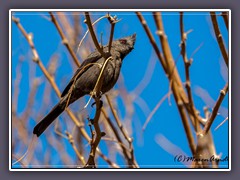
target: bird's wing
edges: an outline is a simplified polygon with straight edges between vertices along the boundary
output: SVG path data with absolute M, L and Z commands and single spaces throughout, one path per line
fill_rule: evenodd
M 83 62 L 80 67 L 79 67 L 70 81 L 66 87 L 63 91 L 61 95 L 61 97 L 63 97 L 67 94 L 73 83 L 75 78 L 76 78 L 76 75 L 78 79 L 88 68 L 90 68 L 93 64 L 90 63 L 95 63 L 97 60 L 101 58 L 101 54 L 97 51 L 96 51 L 92 53 L 83 61 Z

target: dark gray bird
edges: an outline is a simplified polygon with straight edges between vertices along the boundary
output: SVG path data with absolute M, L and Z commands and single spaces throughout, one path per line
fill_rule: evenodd
M 99 76 L 101 68 L 104 62 L 105 58 L 102 57 L 100 53 L 96 50 L 87 57 L 76 72 L 62 93 L 60 101 L 53 108 L 33 129 L 33 134 L 36 134 L 38 138 L 54 120 L 63 112 L 66 107 L 78 99 L 86 95 L 91 93 L 95 86 L 97 80 Z M 118 79 L 120 72 L 122 61 L 126 56 L 134 47 L 135 42 L 136 38 L 136 33 L 131 36 L 126 37 L 113 41 L 110 53 L 111 57 L 112 55 L 112 60 L 109 60 L 103 74 L 104 79 L 103 79 L 101 91 L 103 94 L 108 91 L 114 86 Z M 106 54 L 108 51 L 108 46 L 104 46 L 103 50 Z M 69 93 L 71 94 L 69 97 Z

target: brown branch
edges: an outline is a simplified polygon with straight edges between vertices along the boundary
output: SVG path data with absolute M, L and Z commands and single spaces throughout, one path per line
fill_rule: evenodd
M 116 122 L 124 137 L 127 141 L 129 143 L 133 142 L 131 141 L 133 140 L 129 137 L 127 132 L 123 126 L 117 114 L 115 109 L 114 108 L 108 95 L 106 95 L 106 98 L 109 106 Z
M 223 57 L 227 67 L 228 67 L 228 55 L 224 44 L 222 35 L 219 28 L 216 15 L 215 12 L 210 12 L 210 14 L 214 30 L 217 41 Z
M 96 150 L 99 143 L 101 139 L 102 135 L 99 124 L 99 120 L 101 112 L 102 104 L 102 102 L 99 97 L 95 97 L 96 111 L 93 121 L 94 128 L 96 133 L 92 138 L 91 147 L 91 149 L 88 160 L 84 167 L 85 168 L 96 168 L 95 159 Z
M 172 55 L 167 38 L 166 33 L 165 35 L 162 19 L 160 12 L 154 12 L 153 15 L 157 28 L 157 33 L 159 36 L 163 51 L 166 63 L 166 71 L 165 71 L 168 76 L 172 90 L 175 99 L 182 121 L 186 134 L 191 151 L 194 156 L 195 152 L 195 145 L 193 135 L 191 132 L 191 130 L 186 113 L 185 109 L 184 111 L 184 106 L 188 101 L 184 90 L 182 84 L 180 77 L 176 68 L 175 69 L 175 64 Z M 189 107 L 185 106 L 187 110 L 187 108 Z
M 62 39 L 62 43 L 65 45 L 72 57 L 75 63 L 79 68 L 80 66 L 80 64 L 78 60 L 76 55 L 72 49 L 68 41 L 63 32 L 63 31 L 60 26 L 52 12 L 49 12 L 52 21 L 56 27 Z
M 114 108 L 108 95 L 106 95 L 106 98 L 111 111 L 118 126 L 124 137 L 129 144 L 130 152 L 131 154 L 130 165 L 133 165 L 133 167 L 138 167 L 138 166 L 134 159 L 133 150 L 132 144 L 133 140 L 134 139 L 130 138 L 127 132 L 123 126 L 117 114 L 115 109 Z
M 157 46 L 156 41 L 155 41 L 153 36 L 148 26 L 146 21 L 140 12 L 136 12 L 137 16 L 139 19 L 139 20 L 143 27 L 150 41 L 160 62 L 165 71 L 166 71 L 166 62 L 165 62 L 162 54 Z
M 64 33 L 66 37 L 69 41 L 69 43 L 72 48 L 74 47 L 74 42 L 78 39 L 73 39 L 76 37 L 74 37 L 76 32 L 75 29 L 74 29 L 72 24 L 70 24 L 70 16 L 65 14 L 64 12 L 55 12 L 55 16 L 57 17 L 58 22 L 60 26 L 64 31 Z M 50 20 L 51 22 L 51 18 L 50 16 Z M 79 21 L 78 24 L 79 26 Z
M 104 108 L 102 108 L 102 112 L 108 124 L 112 130 L 117 140 L 118 144 L 120 144 L 120 146 L 122 149 L 122 151 L 124 156 L 127 160 L 129 167 L 130 168 L 134 166 L 134 163 L 131 158 L 128 152 L 128 150 L 121 139 L 121 138 L 117 130 L 108 116 Z
M 97 80 L 93 90 L 91 93 L 91 95 L 95 100 L 96 107 L 96 111 L 95 116 L 93 120 L 94 130 L 95 128 L 96 135 L 94 139 L 91 144 L 91 149 L 89 157 L 87 162 L 85 166 L 85 168 L 94 168 L 96 167 L 94 157 L 95 159 L 95 153 L 98 145 L 101 139 L 102 135 L 99 124 L 99 120 L 101 112 L 102 105 L 102 101 L 100 100 L 101 96 L 101 92 L 104 76 L 103 76 L 105 68 L 106 69 L 108 61 L 112 59 L 110 52 L 106 53 L 103 51 L 102 47 L 100 47 L 93 29 L 90 16 L 88 12 L 85 12 L 85 18 L 86 16 L 85 22 L 87 25 L 93 41 L 95 45 L 96 48 L 102 56 L 105 59 L 100 71 L 100 73 Z M 111 43 L 113 36 L 113 34 L 114 26 L 112 26 L 110 38 L 111 38 L 109 42 L 110 43 Z M 114 24 L 116 23 L 116 19 L 114 19 Z
M 210 128 L 214 120 L 218 113 L 219 107 L 220 107 L 223 100 L 225 96 L 228 92 L 228 86 L 229 88 L 228 82 L 227 82 L 223 89 L 220 92 L 220 94 L 213 109 L 212 113 L 210 117 L 206 123 L 204 128 L 201 134 L 204 136 L 205 135 L 206 135 Z
M 78 150 L 74 142 L 73 136 L 68 132 L 65 132 L 66 135 L 68 140 L 73 148 L 78 158 L 81 162 L 84 166 L 86 163 L 84 157 Z
M 85 12 L 85 17 L 86 17 L 85 21 L 84 21 L 87 25 L 93 41 L 95 46 L 98 51 L 102 56 L 102 58 L 103 56 L 106 60 L 108 57 L 106 53 L 105 54 L 102 48 L 100 46 L 97 39 L 93 29 L 93 26 L 92 25 L 90 16 L 88 12 Z
M 112 42 L 113 41 L 113 37 L 115 25 L 117 22 L 119 22 L 119 20 L 117 20 L 117 19 L 116 15 L 115 17 L 110 16 L 109 12 L 106 16 L 108 20 L 111 25 L 111 29 L 109 41 L 108 47 L 108 51 L 110 54 Z
M 100 152 L 98 152 L 100 157 L 104 160 L 111 166 L 113 167 L 111 168 L 119 168 L 119 166 L 111 161 L 111 160 L 107 158 L 108 157 L 104 155 L 104 153 L 103 155 L 99 149 L 98 151 Z
M 228 31 L 229 29 L 229 25 L 228 20 L 229 22 L 229 17 L 228 12 L 222 12 L 221 15 L 223 18 L 225 25 L 227 29 Z
M 120 146 L 124 147 L 127 151 L 128 152 L 129 152 L 128 147 L 124 144 L 120 142 L 116 139 L 115 139 L 112 137 L 103 137 L 102 140 L 116 143 Z M 106 117 L 110 119 L 107 120 L 111 121 L 111 119 L 108 117 Z M 116 127 L 115 129 L 118 134 Z M 110 126 L 107 124 L 106 122 L 107 126 Z M 105 119 L 105 114 L 104 117 Z
M 199 117 L 196 112 L 196 108 L 195 108 L 193 99 L 192 94 L 191 87 L 190 74 L 189 69 L 191 65 L 191 60 L 188 60 L 186 51 L 186 47 L 187 33 L 184 32 L 183 14 L 183 12 L 180 12 L 180 23 L 181 41 L 181 53 L 183 58 L 185 69 L 186 84 L 185 85 L 187 91 L 188 99 L 188 104 L 190 108 L 192 114 L 194 118 L 194 124 L 193 122 L 196 131 L 197 133 L 200 129 L 199 122 L 201 122 L 201 120 L 199 120 Z
M 101 112 L 102 105 L 102 101 L 100 100 L 101 96 L 101 90 L 103 79 L 103 73 L 106 67 L 108 62 L 112 57 L 110 56 L 109 58 L 105 60 L 103 65 L 94 88 L 91 94 L 91 96 L 93 96 L 95 100 L 96 107 L 96 111 L 95 116 L 93 120 L 94 130 L 95 128 L 96 134 L 95 139 L 92 140 L 91 146 L 91 150 L 89 156 L 89 158 L 85 166 L 83 167 L 88 168 L 96 168 L 94 159 L 95 157 L 95 153 L 98 145 L 101 139 L 102 135 L 99 124 L 99 120 Z
M 193 155 L 195 152 L 195 148 L 193 135 L 190 132 L 190 128 L 186 114 L 182 105 L 186 104 L 187 100 L 185 99 L 187 99 L 186 95 L 182 86 L 182 83 L 176 69 L 167 40 L 166 36 L 164 33 L 163 25 L 161 17 L 159 12 L 152 14 L 154 15 L 154 19 L 157 26 L 158 32 L 164 53 L 165 61 L 164 59 L 160 52 L 159 48 L 158 48 L 154 39 L 145 20 L 141 14 L 142 13 L 138 12 L 136 13 L 142 25 L 145 30 L 152 45 L 162 65 L 165 72 L 168 76 L 172 89 L 173 94 L 180 114 L 182 119 L 185 130 L 188 140 L 190 148 Z
M 162 19 L 160 12 L 153 12 L 153 16 L 155 21 L 155 23 L 157 27 L 157 35 L 159 35 L 159 36 L 163 51 L 163 54 L 165 59 L 167 71 L 165 71 L 168 76 L 169 80 L 176 82 L 178 86 L 182 87 L 182 83 L 178 73 L 175 67 L 175 64 L 172 55 L 171 51 L 167 38 L 166 33 L 165 35 Z M 183 90 L 182 88 L 181 90 Z
M 77 53 L 80 48 L 81 44 L 82 46 L 83 41 L 88 33 L 89 31 L 89 30 L 88 28 L 84 35 L 79 44 L 76 52 Z M 103 16 L 99 18 L 95 21 L 92 23 L 92 25 L 93 27 L 96 23 L 105 18 L 107 18 L 106 14 L 105 16 Z
M 193 155 L 195 154 L 196 150 L 196 149 L 193 136 L 191 132 L 190 124 L 189 124 L 186 113 L 184 109 L 184 106 L 182 101 L 178 101 L 180 102 L 177 102 L 177 106 L 181 117 L 182 121 L 186 134 L 190 148 Z

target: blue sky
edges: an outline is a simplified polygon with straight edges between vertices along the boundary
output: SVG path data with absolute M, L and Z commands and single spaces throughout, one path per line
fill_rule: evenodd
M 190 156 L 191 154 L 181 120 L 173 97 L 171 95 L 170 103 L 166 99 L 151 119 L 144 132 L 142 132 L 142 127 L 150 113 L 163 96 L 169 91 L 169 82 L 150 44 L 146 34 L 135 13 L 131 12 L 112 12 L 109 14 L 116 15 L 121 21 L 115 25 L 114 39 L 130 35 L 136 33 L 137 37 L 135 48 L 124 60 L 121 72 L 124 79 L 124 84 L 127 91 L 132 97 L 135 93 L 135 89 L 145 76 L 149 76 L 149 82 L 133 103 L 134 111 L 129 126 L 132 131 L 132 135 L 134 139 L 134 150 L 136 159 L 140 167 L 151 167 L 170 168 L 183 167 L 181 163 L 177 163 L 173 161 L 174 157 L 162 148 L 156 141 L 157 137 L 165 137 L 188 155 Z M 187 54 L 189 58 L 193 58 L 193 62 L 190 68 L 191 78 L 191 84 L 195 106 L 199 110 L 201 115 L 204 116 L 203 107 L 208 105 L 210 109 L 215 104 L 210 101 L 206 102 L 199 96 L 200 92 L 206 91 L 213 100 L 216 101 L 220 91 L 225 85 L 228 78 L 228 71 L 225 65 L 215 37 L 210 17 L 208 12 L 186 12 L 184 15 L 184 27 L 186 31 L 193 30 L 188 34 L 187 43 Z M 44 17 L 49 17 L 48 12 L 17 12 L 13 15 L 19 18 L 26 31 L 33 33 L 35 46 L 44 65 L 47 66 L 52 56 L 57 53 L 59 55 L 58 64 L 58 68 L 56 74 L 56 82 L 61 92 L 74 72 L 70 56 L 64 45 L 61 44 L 61 39 L 54 25 Z M 31 84 L 32 76 L 42 77 L 44 81 L 40 86 L 37 92 L 34 107 L 35 111 L 28 122 L 29 134 L 30 140 L 33 126 L 41 119 L 35 119 L 42 102 L 44 89 L 49 84 L 38 67 L 31 61 L 31 52 L 26 41 L 14 23 L 12 23 L 12 93 L 15 89 L 13 85 L 16 75 L 16 68 L 19 61 L 19 55 L 24 57 L 21 70 L 22 76 L 20 84 L 19 100 L 17 106 L 17 114 L 20 115 L 24 110 L 26 105 Z M 184 66 L 182 58 L 180 54 L 180 38 L 179 12 L 162 12 L 164 27 L 178 71 L 183 82 L 185 81 Z M 228 94 L 224 100 L 219 114 L 216 118 L 211 129 L 216 148 L 218 154 L 222 153 L 222 157 L 228 156 L 228 121 L 217 130 L 213 130 L 228 116 Z M 97 37 L 102 33 L 103 44 L 106 44 L 109 37 L 109 25 L 106 19 L 98 23 L 97 28 Z M 160 48 L 159 37 L 155 34 L 156 28 L 151 12 L 144 12 L 143 14 Z M 228 47 L 228 32 L 225 27 L 222 17 L 218 16 L 219 27 L 222 33 L 227 49 Z M 123 120 L 126 116 L 126 110 L 122 99 L 118 98 L 116 102 L 119 108 L 119 115 Z M 45 114 L 57 103 L 58 99 L 55 93 L 51 91 L 50 102 L 43 113 Z M 72 148 L 67 140 L 61 140 L 68 153 L 72 155 L 72 163 L 74 163 L 76 157 Z M 49 150 L 53 153 L 50 164 L 62 164 L 56 149 Z M 94 12 L 91 17 L 93 22 L 99 17 L 106 14 L 105 12 Z M 44 150 L 36 150 L 33 154 L 39 159 L 44 157 Z M 106 142 L 102 141 L 99 146 L 105 154 L 109 154 L 106 146 Z M 48 148 L 44 141 L 46 137 L 45 134 L 40 139 L 43 149 Z M 124 163 L 122 157 L 118 154 L 116 160 L 118 165 Z M 66 114 L 58 118 L 66 123 L 68 120 Z M 81 17 L 82 31 L 85 32 L 87 26 L 82 22 L 84 17 Z M 113 87 L 117 89 L 121 88 L 122 79 Z M 50 133 L 52 126 L 45 132 L 55 137 L 54 133 Z M 219 167 L 226 167 L 227 162 L 221 162 Z M 146 102 L 144 108 L 138 105 L 142 101 Z M 99 159 L 99 165 L 107 165 L 104 161 Z M 17 146 L 21 146 L 21 142 L 17 142 Z M 194 51 L 199 48 L 198 52 L 194 53 Z M 145 74 L 150 65 L 149 71 Z M 20 155 L 21 152 L 14 152 Z M 86 130 L 89 132 L 87 125 Z

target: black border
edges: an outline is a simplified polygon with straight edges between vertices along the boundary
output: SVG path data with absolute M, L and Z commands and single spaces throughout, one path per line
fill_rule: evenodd
M 9 172 L 8 169 L 8 125 L 8 109 L 9 105 L 8 98 L 8 10 L 11 8 L 55 8 L 111 8 L 115 9 L 120 8 L 186 8 L 216 8 L 223 9 L 228 8 L 232 10 L 232 93 L 232 133 L 232 171 L 227 173 L 217 172 L 197 172 L 191 173 L 185 172 L 181 172 L 181 178 L 188 179 L 205 179 L 216 178 L 220 180 L 228 178 L 237 179 L 239 172 L 240 163 L 239 151 L 240 147 L 237 137 L 240 137 L 240 132 L 238 129 L 240 126 L 240 121 L 236 118 L 240 116 L 239 106 L 240 106 L 238 94 L 235 92 L 240 92 L 240 81 L 236 78 L 240 77 L 240 71 L 238 70 L 240 66 L 240 60 L 239 62 L 240 53 L 238 44 L 240 41 L 240 23 L 237 17 L 240 17 L 239 4 L 239 0 L 224 1 L 226 0 L 216 0 L 208 1 L 210 0 L 193 1 L 183 0 L 180 2 L 175 0 L 148 2 L 144 0 L 133 0 L 129 1 L 125 0 L 110 2 L 106 0 L 103 0 L 97 4 L 90 0 L 85 2 L 73 1 L 71 3 L 68 1 L 58 2 L 56 7 L 55 1 L 50 1 L 46 2 L 45 0 L 31 2 L 30 0 L 14 0 L 10 1 L 1 2 L 0 11 L 1 31 L 0 35 L 1 61 L 0 70 L 1 74 L 0 79 L 1 84 L 0 89 L 1 100 L 0 101 L 1 126 L 0 135 L 0 144 L 1 142 L 0 151 L 0 179 L 8 179 L 10 180 L 15 178 L 19 180 L 29 178 L 39 180 L 37 179 L 50 178 L 57 178 L 58 180 L 65 179 L 71 176 L 71 179 L 76 178 L 90 178 L 105 179 L 105 177 L 117 179 L 130 178 L 135 178 L 144 179 L 148 178 L 165 179 L 167 178 L 172 179 L 180 178 L 179 173 L 167 172 L 93 172 L 95 173 L 81 172 L 76 173 L 68 172 L 63 173 L 61 172 L 54 173 L 44 172 L 45 173 L 37 172 Z

